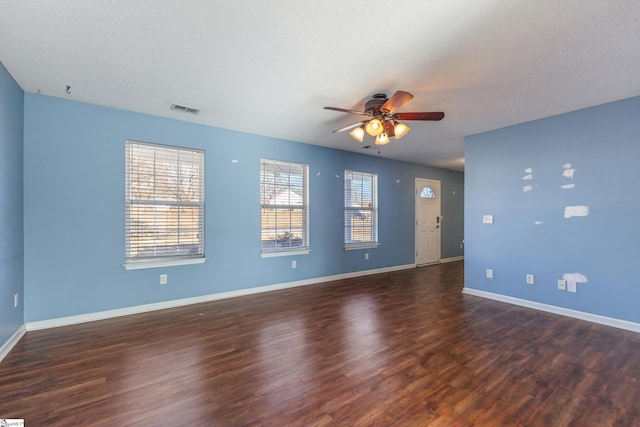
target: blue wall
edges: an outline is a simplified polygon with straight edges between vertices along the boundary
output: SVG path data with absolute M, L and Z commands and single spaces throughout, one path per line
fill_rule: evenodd
M 460 256 L 463 233 L 463 174 L 455 172 L 210 127 L 33 94 L 25 94 L 24 172 L 25 274 L 26 307 L 24 320 L 29 322 L 273 284 L 414 263 L 414 182 L 416 177 L 438 179 L 442 181 L 442 213 L 445 217 L 442 233 L 442 258 Z M 121 265 L 124 259 L 124 139 L 200 148 L 206 150 L 206 257 L 206 264 L 126 271 Z M 307 163 L 310 167 L 310 254 L 292 257 L 260 258 L 259 163 L 261 158 Z M 343 173 L 345 168 L 379 173 L 379 249 L 367 249 L 371 259 L 364 261 L 364 250 L 343 251 Z M 168 273 L 168 285 L 159 285 L 160 273 Z M 291 269 L 291 259 L 297 259 L 297 269 Z
M 23 92 L 0 62 L 0 347 L 23 325 L 24 290 L 23 271 L 23 99 Z M 18 307 L 14 308 L 14 294 L 19 294 L 20 301 Z
M 638 162 L 640 158 L 640 96 L 583 110 L 468 137 L 465 144 L 465 287 L 640 323 L 640 274 L 634 264 L 638 261 L 640 237 L 640 199 Z M 556 283 L 567 273 L 580 273 L 588 283 L 578 283 L 576 293 L 559 290 Z M 588 216 L 565 216 L 566 206 L 588 206 Z M 485 214 L 494 214 L 494 224 L 483 224 L 482 219 Z M 535 274 L 535 285 L 526 285 L 526 274 Z M 486 279 L 487 268 L 494 269 L 494 279 Z

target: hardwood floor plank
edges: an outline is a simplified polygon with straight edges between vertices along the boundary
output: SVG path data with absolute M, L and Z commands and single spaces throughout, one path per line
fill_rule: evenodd
M 0 365 L 0 418 L 26 418 L 26 425 L 138 426 L 171 425 L 225 426 L 494 426 L 499 425 L 546 426 L 640 426 L 640 335 L 630 332 L 462 294 L 463 262 L 452 263 L 362 277 L 47 330 L 28 332 Z

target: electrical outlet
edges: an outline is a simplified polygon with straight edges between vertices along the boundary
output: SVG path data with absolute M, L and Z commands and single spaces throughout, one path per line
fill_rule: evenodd
M 492 277 L 493 279 L 493 269 L 486 269 L 486 277 L 491 279 Z
M 526 277 L 526 283 L 532 285 L 534 284 L 534 275 L 532 274 L 527 274 Z
M 369 258 L 369 254 L 367 253 L 365 253 L 365 260 L 368 260 Z
M 567 284 L 567 291 L 575 293 L 577 290 L 577 283 L 574 281 L 569 281 Z
M 17 294 L 14 294 L 14 308 L 17 308 L 19 304 L 19 294 L 15 293 Z
M 463 248 L 463 244 L 462 243 L 459 245 L 460 249 L 462 249 Z
M 493 215 L 489 215 L 491 214 L 487 215 L 483 215 L 483 223 L 486 224 L 492 224 L 493 222 Z
M 160 277 L 160 284 L 164 285 L 167 284 L 168 280 L 167 274 L 161 274 Z
M 296 260 L 292 260 L 291 264 L 291 268 L 294 269 L 298 268 L 297 267 L 297 262 Z
M 559 290 L 566 290 L 566 280 L 560 279 L 557 282 L 557 286 Z

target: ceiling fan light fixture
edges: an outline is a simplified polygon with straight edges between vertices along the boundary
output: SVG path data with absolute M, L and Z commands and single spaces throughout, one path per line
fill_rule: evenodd
M 385 93 L 376 93 L 365 102 L 363 111 L 326 106 L 323 109 L 353 114 L 366 117 L 359 122 L 331 131 L 334 133 L 338 132 L 349 131 L 350 136 L 360 142 L 364 144 L 365 133 L 373 137 L 376 145 L 385 145 L 390 143 L 391 138 L 401 139 L 410 132 L 412 128 L 399 121 L 440 121 L 445 117 L 445 112 L 397 112 L 404 104 L 414 97 L 411 93 L 403 91 L 396 91 L 389 99 Z
M 375 142 L 376 145 L 385 145 L 389 143 L 391 141 L 390 140 L 387 134 L 383 132 L 376 137 Z
M 349 133 L 351 137 L 362 143 L 364 138 L 365 133 L 364 126 L 359 126 L 355 128 Z
M 366 124 L 365 129 L 367 133 L 371 136 L 377 137 L 378 136 L 384 132 L 384 129 L 382 123 L 379 119 L 375 118 L 373 119 L 372 119 Z
M 410 132 L 411 128 L 408 126 L 402 123 L 396 123 L 395 127 L 394 128 L 395 137 L 396 139 L 400 139 L 405 136 Z

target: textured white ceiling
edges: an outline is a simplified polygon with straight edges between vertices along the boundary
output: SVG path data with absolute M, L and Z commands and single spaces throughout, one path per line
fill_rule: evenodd
M 446 111 L 442 122 L 410 122 L 411 134 L 384 147 L 381 156 L 463 171 L 463 136 L 625 98 L 640 95 L 640 0 L 405 0 L 394 2 L 379 0 L 329 0 L 313 2 L 298 0 L 55 0 L 0 0 L 0 60 L 24 90 L 96 104 L 374 155 L 344 133 L 332 134 L 331 130 L 359 121 L 358 117 L 321 109 L 324 105 L 361 110 L 366 99 L 374 93 L 406 90 L 416 96 L 399 111 Z M 168 109 L 174 103 L 200 108 L 201 114 L 194 116 Z M 71 86 L 71 95 L 64 93 L 67 85 Z

